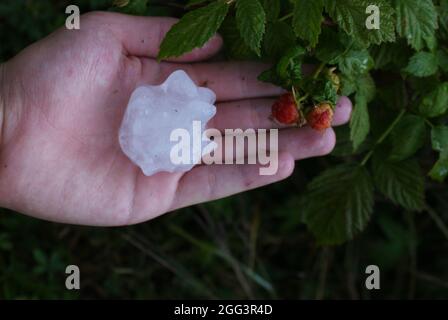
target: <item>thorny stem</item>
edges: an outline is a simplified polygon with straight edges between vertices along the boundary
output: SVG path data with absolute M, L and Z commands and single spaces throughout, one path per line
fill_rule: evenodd
M 371 150 L 368 152 L 364 158 L 361 163 L 361 166 L 364 166 L 366 164 L 373 154 L 376 147 L 384 141 L 392 131 L 407 111 L 403 108 L 401 111 L 395 119 L 391 124 L 384 132 L 381 136 L 375 143 Z

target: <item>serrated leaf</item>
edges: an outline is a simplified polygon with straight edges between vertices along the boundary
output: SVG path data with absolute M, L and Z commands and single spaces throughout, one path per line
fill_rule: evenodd
M 407 67 L 403 70 L 406 72 L 417 77 L 427 77 L 435 74 L 438 70 L 439 63 L 438 62 L 438 58 L 436 54 L 428 52 L 419 52 L 412 56 Z
M 421 117 L 408 114 L 401 119 L 391 133 L 391 138 L 392 148 L 389 156 L 389 160 L 394 161 L 401 161 L 410 157 L 416 153 L 424 144 L 426 136 L 426 129 L 425 120 Z
M 302 60 L 305 53 L 306 52 L 304 48 L 298 45 L 289 49 L 281 58 L 277 64 L 276 69 L 277 73 L 280 78 L 291 81 L 293 85 L 293 83 L 298 80 L 302 79 Z
M 341 72 L 345 75 L 352 77 L 356 77 L 365 74 L 374 67 L 374 62 L 372 58 L 367 50 L 350 50 L 338 58 L 338 65 Z
M 332 64 L 336 64 L 339 57 L 350 48 L 346 48 L 346 44 L 343 43 L 341 33 L 338 33 L 330 28 L 324 27 L 321 34 L 319 38 L 318 44 L 315 50 L 316 57 L 322 62 Z
M 336 105 L 338 97 L 337 96 L 337 91 L 333 83 L 330 79 L 325 79 L 327 80 L 322 80 L 315 83 L 315 92 L 312 96 L 313 100 L 319 103 L 324 101 L 329 102 L 334 106 Z
M 259 1 L 260 0 L 237 0 L 236 5 L 236 17 L 237 25 L 240 31 L 241 35 L 245 42 L 257 55 L 261 55 L 261 42 L 265 31 L 266 17 L 263 7 Z
M 350 138 L 352 141 L 354 150 L 357 150 L 358 148 L 366 138 L 370 130 L 370 120 L 368 111 L 367 106 L 367 102 L 366 97 L 356 94 L 355 99 L 355 106 L 351 116 L 350 125 Z
M 189 12 L 182 17 L 167 33 L 160 47 L 158 59 L 162 59 L 170 57 L 177 57 L 189 52 L 196 48 L 203 46 L 217 31 L 222 23 L 228 12 L 229 6 L 226 2 L 219 0 L 221 1 L 214 2 L 206 6 Z
M 265 36 L 263 42 L 263 46 L 265 54 L 269 57 L 275 60 L 280 58 L 290 48 L 295 45 L 296 39 L 292 29 L 286 22 L 282 21 L 274 22 L 266 24 L 266 31 Z
M 325 8 L 333 20 L 337 22 L 342 29 L 349 35 L 362 42 L 367 45 L 370 44 L 378 44 L 384 42 L 391 42 L 395 41 L 395 27 L 394 10 L 386 0 L 340 0 L 336 1 L 332 0 L 325 0 Z M 365 10 L 371 5 L 374 5 L 378 7 L 380 16 L 380 22 L 379 29 L 368 29 L 366 26 L 366 22 L 368 15 Z
M 439 20 L 440 30 L 440 34 L 445 40 L 448 39 L 448 0 L 440 0 L 440 4 L 438 8 Z
M 370 120 L 368 110 L 368 104 L 373 98 L 375 94 L 375 84 L 372 78 L 368 73 L 356 79 L 356 87 L 355 104 L 354 108 L 350 122 L 350 137 L 353 142 L 353 147 L 356 151 L 364 141 L 370 131 Z
M 375 46 L 370 48 L 370 53 L 372 57 L 375 62 L 375 69 L 393 70 L 399 71 L 406 67 L 410 58 L 411 54 L 415 52 L 407 45 L 405 41 L 398 41 L 394 43 L 390 43 L 382 44 L 379 46 Z
M 289 82 L 285 82 L 285 79 L 283 79 L 279 77 L 275 68 L 271 68 L 262 72 L 258 77 L 257 79 L 262 82 L 271 83 L 278 86 L 286 88 L 289 88 Z
M 400 36 L 405 38 L 412 47 L 417 50 L 421 50 L 423 47 L 426 40 L 424 39 L 429 39 L 434 36 L 435 31 L 437 27 L 437 18 L 438 20 L 437 12 L 432 0 L 395 0 L 393 1 L 396 12 L 397 22 L 397 31 Z
M 348 240 L 352 239 L 354 235 L 363 230 L 367 224 L 373 211 L 373 184 L 370 176 L 368 172 L 364 167 L 352 165 L 341 165 L 327 170 L 313 180 L 308 186 L 307 190 L 303 196 L 299 209 L 304 219 L 304 221 L 317 239 L 320 244 L 330 245 L 335 244 L 340 244 Z
M 311 1 L 307 0 L 294 0 L 293 21 L 293 25 L 294 31 L 298 37 L 310 43 L 311 47 L 315 47 L 317 43 L 319 36 L 321 32 L 321 26 L 323 19 L 322 13 L 323 9 L 323 0 L 315 0 Z
M 266 16 L 266 20 L 272 22 L 273 22 L 277 21 L 281 10 L 281 5 L 280 1 L 276 0 L 263 0 L 262 3 Z
M 448 108 L 448 82 L 443 82 L 445 83 L 440 84 L 436 89 L 427 95 L 423 97 L 418 109 L 420 114 L 425 117 L 431 118 L 440 116 L 447 112 Z
M 252 60 L 257 58 L 256 54 L 248 47 L 242 38 L 236 24 L 236 20 L 234 16 L 228 15 L 225 19 L 220 28 L 219 31 L 224 41 L 224 51 L 226 55 L 229 59 L 240 60 Z
M 408 210 L 412 210 L 419 211 L 423 209 L 424 205 L 424 178 L 422 174 L 420 166 L 416 160 L 408 160 L 397 162 L 387 162 L 383 157 L 375 156 L 372 163 L 373 173 L 376 186 L 381 192 L 385 196 L 397 204 Z

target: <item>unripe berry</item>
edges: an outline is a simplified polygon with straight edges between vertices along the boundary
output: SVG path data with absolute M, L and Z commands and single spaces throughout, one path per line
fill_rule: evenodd
M 327 103 L 322 103 L 316 106 L 315 106 L 308 112 L 306 116 L 307 122 L 314 130 L 322 131 L 330 127 L 332 123 L 334 113 L 331 105 Z

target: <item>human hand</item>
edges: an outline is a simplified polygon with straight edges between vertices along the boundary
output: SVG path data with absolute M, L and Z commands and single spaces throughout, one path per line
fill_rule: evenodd
M 186 173 L 159 173 L 147 178 L 122 152 L 118 143 L 118 130 L 131 92 L 140 84 L 160 84 L 174 70 L 183 69 L 200 85 L 206 85 L 217 94 L 217 114 L 210 124 L 216 128 L 273 128 L 277 125 L 268 119 L 273 99 L 266 98 L 281 93 L 281 89 L 257 81 L 256 76 L 267 67 L 261 64 L 236 62 L 199 62 L 217 53 L 223 41 L 217 35 L 203 47 L 170 62 L 157 63 L 155 59 L 159 45 L 165 33 L 176 20 L 171 18 L 134 17 L 112 13 L 91 13 L 81 17 L 81 29 L 74 31 L 61 29 L 26 49 L 13 59 L 0 67 L 0 94 L 3 98 L 3 127 L 0 145 L 0 205 L 40 218 L 60 222 L 90 225 L 126 225 L 148 220 L 174 209 L 227 196 L 281 180 L 289 176 L 293 170 L 295 160 L 327 154 L 334 147 L 335 137 L 332 128 L 320 133 L 308 128 L 283 128 L 279 133 L 279 167 L 276 175 L 264 176 L 258 174 L 259 165 L 201 165 Z M 345 123 L 350 116 L 351 102 L 342 97 L 336 109 L 334 125 Z

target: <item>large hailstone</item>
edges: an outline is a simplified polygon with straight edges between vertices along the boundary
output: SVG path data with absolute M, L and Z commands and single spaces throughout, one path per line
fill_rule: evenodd
M 119 143 L 124 153 L 137 165 L 141 168 L 144 174 L 148 176 L 161 171 L 174 172 L 183 172 L 191 170 L 193 166 L 199 163 L 203 155 L 210 152 L 213 147 L 213 142 L 203 136 L 207 122 L 217 113 L 214 104 L 216 97 L 213 91 L 204 87 L 198 87 L 183 70 L 179 70 L 172 73 L 163 84 L 156 86 L 147 85 L 136 88 L 130 98 L 119 132 Z M 176 141 L 170 138 L 174 130 L 180 131 L 188 132 L 190 137 L 201 135 L 200 149 L 194 142 L 180 139 Z M 172 149 L 179 150 L 179 146 L 185 147 L 190 150 L 189 163 L 181 163 L 177 160 L 173 162 Z M 200 133 L 198 133 L 198 121 L 200 121 Z

